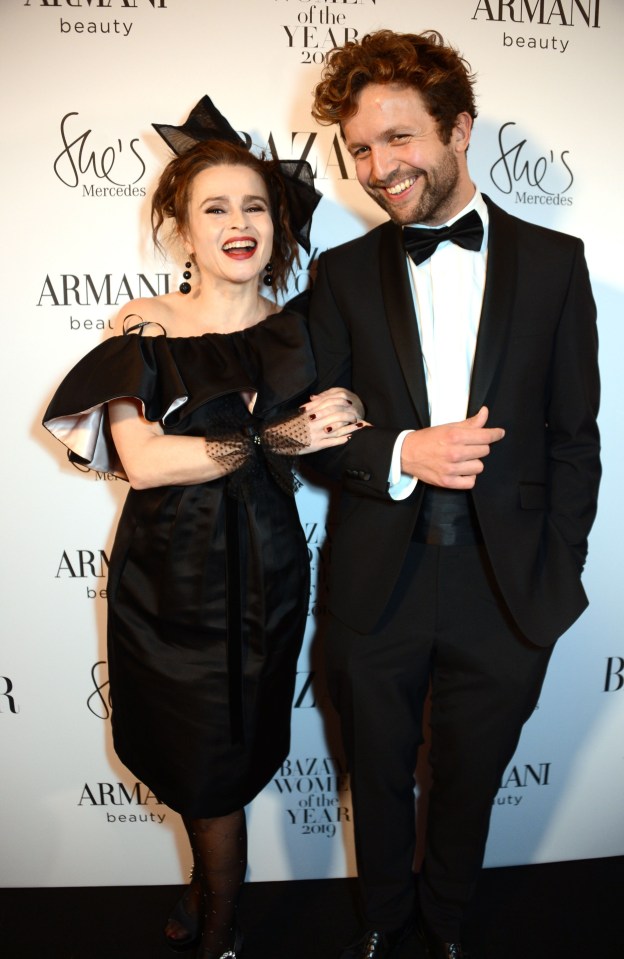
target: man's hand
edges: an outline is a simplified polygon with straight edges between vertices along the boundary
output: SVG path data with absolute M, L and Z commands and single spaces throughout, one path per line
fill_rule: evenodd
M 406 437 L 402 448 L 401 471 L 429 484 L 452 489 L 472 489 L 478 476 L 484 469 L 483 458 L 489 454 L 491 445 L 501 440 L 505 434 L 505 429 L 485 426 L 489 413 L 484 405 L 474 416 L 458 423 L 447 424 L 414 431 Z

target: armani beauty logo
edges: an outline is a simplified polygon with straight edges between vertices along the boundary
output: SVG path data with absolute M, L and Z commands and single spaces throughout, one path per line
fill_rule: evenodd
M 526 24 L 526 23 L 552 27 L 557 26 L 569 27 L 580 26 L 600 28 L 600 0 L 478 0 L 471 19 Z
M 109 562 L 108 556 L 104 550 L 73 549 L 75 550 L 63 550 L 54 578 L 58 579 L 78 581 L 88 579 L 97 581 L 90 585 L 86 584 L 86 595 L 88 599 L 107 599 L 106 589 L 102 585 L 102 581 L 107 579 Z
M 502 32 L 502 46 L 507 48 L 565 54 L 572 42 L 570 28 L 595 29 L 600 27 L 600 0 L 478 0 L 471 19 L 506 24 L 507 29 Z M 525 26 L 531 29 L 531 34 L 515 32 Z
M 155 273 L 119 274 L 98 272 L 94 273 L 63 273 L 55 275 L 47 274 L 43 280 L 36 306 L 71 308 L 71 313 L 65 315 L 71 332 L 114 329 L 114 321 L 109 316 L 97 315 L 99 310 L 103 313 L 108 309 L 117 309 L 134 299 L 165 294 L 170 292 L 171 273 Z
M 81 807 L 85 806 L 96 807 L 106 807 L 106 823 L 132 824 L 153 822 L 161 825 L 166 817 L 166 812 L 151 811 L 154 806 L 163 806 L 162 802 L 142 783 L 136 782 L 130 787 L 121 782 L 99 782 L 91 784 L 85 783 L 82 789 L 77 805 Z M 123 813 L 119 810 L 125 807 L 129 810 Z
M 545 787 L 550 786 L 551 762 L 543 762 L 536 764 L 515 765 L 507 769 L 501 781 L 498 794 L 493 801 L 493 805 L 504 805 L 516 807 L 520 804 L 526 794 L 524 791 L 535 787 Z
M 37 9 L 46 8 L 48 12 L 48 23 L 57 27 L 62 36 L 92 36 L 96 34 L 123 41 L 136 33 L 142 22 L 140 18 L 143 13 L 166 10 L 168 6 L 168 0 L 23 0 L 23 6 Z M 52 19 L 51 12 L 55 10 L 63 14 L 61 17 Z M 133 13 L 138 16 L 137 20 L 130 19 Z M 86 20 L 82 18 L 86 13 L 91 19 Z

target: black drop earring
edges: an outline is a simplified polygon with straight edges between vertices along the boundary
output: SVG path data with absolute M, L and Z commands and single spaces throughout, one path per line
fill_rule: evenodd
M 273 270 L 273 264 L 269 261 L 265 267 L 265 274 L 263 278 L 263 283 L 267 286 L 272 286 L 273 282 L 273 278 L 272 274 Z
M 191 285 L 188 281 L 191 277 L 190 269 L 192 265 L 191 261 L 187 260 L 185 264 L 185 270 L 183 274 L 184 281 L 180 284 L 179 289 L 182 294 L 187 294 L 191 292 Z

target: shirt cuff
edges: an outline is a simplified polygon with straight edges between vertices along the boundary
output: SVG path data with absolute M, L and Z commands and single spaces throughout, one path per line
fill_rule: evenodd
M 401 500 L 405 499 L 412 493 L 415 488 L 417 483 L 417 479 L 409 474 L 401 473 L 401 456 L 403 443 L 405 439 L 413 430 L 404 430 L 397 437 L 393 450 L 388 481 L 388 493 L 392 500 Z

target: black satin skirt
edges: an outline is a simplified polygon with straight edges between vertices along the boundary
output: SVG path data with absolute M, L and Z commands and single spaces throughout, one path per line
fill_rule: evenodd
M 227 814 L 249 803 L 272 777 L 288 753 L 292 702 L 297 663 L 306 623 L 309 588 L 308 555 L 293 496 L 280 489 L 268 473 L 254 477 L 253 489 L 238 488 L 236 497 L 229 494 L 227 480 L 191 486 L 130 491 L 117 532 L 109 574 L 109 668 L 114 746 L 121 761 L 166 804 L 187 817 L 209 817 Z

